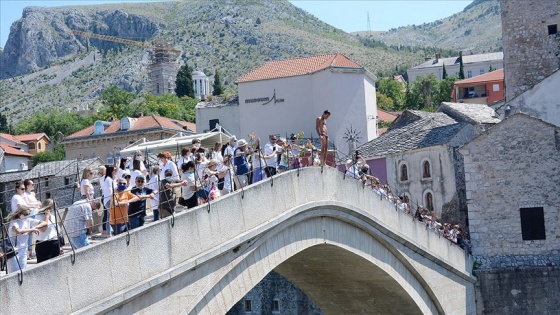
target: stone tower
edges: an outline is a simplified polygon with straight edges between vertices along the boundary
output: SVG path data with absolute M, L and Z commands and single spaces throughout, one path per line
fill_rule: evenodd
M 502 0 L 502 30 L 504 57 L 505 81 L 506 102 L 510 101 L 525 91 L 530 89 L 560 68 L 560 0 Z

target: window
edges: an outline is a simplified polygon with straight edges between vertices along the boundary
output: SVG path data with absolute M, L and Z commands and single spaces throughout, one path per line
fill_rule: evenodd
M 35 150 L 36 148 L 35 143 L 31 142 L 29 142 L 28 145 L 28 149 L 31 150 Z
M 431 167 L 430 162 L 426 160 L 422 162 L 422 178 L 431 178 Z
M 552 24 L 554 25 L 548 25 L 548 35 L 553 35 L 557 34 L 557 24 Z
M 70 184 L 70 178 L 69 177 L 65 177 L 64 180 L 64 185 L 66 186 Z
M 37 142 L 39 143 L 37 145 L 39 150 L 43 149 L 42 148 L 42 146 L 41 142 Z
M 407 166 L 406 164 L 402 164 L 400 168 L 400 181 L 407 181 L 408 179 L 408 171 Z
M 49 185 L 49 178 L 45 178 L 44 181 L 44 187 L 48 187 Z
M 467 77 L 470 78 L 473 76 L 472 73 L 472 71 L 470 70 L 468 71 L 467 72 Z
M 500 91 L 500 85 L 498 84 L 493 84 L 493 91 L 495 92 Z
M 251 312 L 252 310 L 252 300 L 248 300 L 248 299 L 244 301 L 244 308 L 245 312 Z
M 434 209 L 433 196 L 431 192 L 426 192 L 425 195 L 425 205 L 428 210 L 433 211 Z
M 156 94 L 159 94 L 160 92 L 160 86 L 158 82 L 156 85 Z
M 545 232 L 545 228 L 544 215 L 543 207 L 534 207 L 532 208 L 520 208 L 520 213 L 522 236 L 522 240 L 546 240 Z
M 278 313 L 280 312 L 280 303 L 278 299 L 274 299 L 273 302 L 272 307 L 272 311 Z
M 51 193 L 50 192 L 46 192 L 45 197 L 48 199 L 52 198 L 51 197 Z
M 485 70 L 484 69 L 480 69 L 479 74 L 481 75 L 485 74 Z

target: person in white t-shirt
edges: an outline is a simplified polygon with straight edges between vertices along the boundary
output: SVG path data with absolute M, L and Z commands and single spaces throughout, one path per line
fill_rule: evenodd
M 153 192 L 154 196 L 155 197 L 149 200 L 151 209 L 153 214 L 153 221 L 156 221 L 160 219 L 159 206 L 159 184 L 160 178 L 159 176 L 160 170 L 159 166 L 153 166 L 151 169 L 150 179 L 148 184 L 148 188 L 150 188 Z
M 26 268 L 28 255 L 27 246 L 30 234 L 39 234 L 39 229 L 47 225 L 47 222 L 38 220 L 30 217 L 30 209 L 24 205 L 19 205 L 15 212 L 10 213 L 7 218 L 9 224 L 8 231 L 8 236 L 16 254 L 7 260 L 7 270 L 9 274 Z
M 188 208 L 195 208 L 198 204 L 198 198 L 196 192 L 201 186 L 195 184 L 195 165 L 192 161 L 188 161 L 182 165 L 182 180 L 181 195 L 183 199 L 184 203 L 182 205 Z
M 110 215 L 109 211 L 111 200 L 113 197 L 114 190 L 116 186 L 115 180 L 116 174 L 116 170 L 114 166 L 109 166 L 106 168 L 106 172 L 105 176 L 100 178 L 100 184 L 102 192 L 104 209 L 103 216 L 103 234 L 107 235 L 111 235 L 110 219 Z
M 141 161 L 135 160 L 132 162 L 133 166 L 130 176 L 133 179 L 137 179 L 135 178 L 141 177 L 145 180 L 146 179 L 145 176 L 140 167 L 141 167 Z
M 18 206 L 18 205 L 22 205 L 26 206 L 26 203 L 24 198 L 25 188 L 22 181 L 16 181 L 15 186 L 15 193 L 12 198 L 11 201 L 11 213 L 15 212 L 17 210 Z
M 157 155 L 157 157 L 160 161 L 160 175 L 159 173 L 160 179 L 166 178 L 165 177 L 165 172 L 166 170 L 170 170 L 172 174 L 172 179 L 177 180 L 180 178 L 178 172 L 177 165 L 173 162 L 171 160 L 172 156 L 170 152 L 162 152 Z
M 58 256 L 62 253 L 58 237 L 59 233 L 56 224 L 54 200 L 50 199 L 45 199 L 35 218 L 40 221 L 45 221 L 49 225 L 39 228 L 39 233 L 36 238 L 36 249 L 37 263 L 39 263 Z
M 235 175 L 233 170 L 232 161 L 232 155 L 225 155 L 222 164 L 219 164 L 217 170 L 219 174 L 218 178 L 223 180 L 223 187 L 220 191 L 220 195 L 222 196 L 232 192 L 234 187 L 233 186 L 233 179 Z M 220 187 L 220 183 L 218 183 L 218 188 Z
M 92 184 L 91 181 L 93 177 L 93 172 L 89 167 L 85 167 L 83 171 L 82 178 L 80 185 L 80 191 L 82 199 L 86 199 L 90 200 L 94 198 L 94 189 Z
M 139 170 L 143 173 L 145 173 L 147 170 L 145 166 L 144 161 L 143 155 L 141 151 L 137 150 L 132 160 L 127 160 L 128 166 L 131 172 L 133 169 L 133 162 L 135 161 L 139 161 L 140 163 Z M 136 177 L 131 177 L 134 178 Z
M 276 144 L 277 139 L 275 135 L 269 135 L 269 142 L 266 143 L 263 149 L 263 157 L 266 162 L 266 169 L 265 167 L 266 176 L 269 177 L 276 175 L 277 171 L 276 167 L 277 161 L 277 156 L 280 151 L 280 147 Z
M 224 156 L 228 154 L 232 156 L 234 156 L 234 152 L 237 147 L 237 139 L 235 135 L 233 135 L 229 140 L 228 144 L 224 152 Z

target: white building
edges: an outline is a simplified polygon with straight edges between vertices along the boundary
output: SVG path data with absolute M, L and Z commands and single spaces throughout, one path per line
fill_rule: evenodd
M 237 138 L 245 138 L 250 133 L 254 133 L 262 139 L 267 139 L 269 134 L 277 134 L 283 136 L 303 131 L 305 137 L 318 137 L 315 127 L 315 119 L 328 109 L 332 114 L 327 122 L 330 142 L 334 144 L 341 155 L 349 154 L 349 145 L 344 138 L 352 131 L 360 137 L 358 144 L 368 142 L 376 137 L 376 106 L 375 85 L 376 77 L 365 68 L 341 54 L 324 55 L 268 62 L 248 73 L 237 81 L 239 96 L 239 125 L 240 131 Z M 224 127 L 228 124 L 220 122 Z
M 211 85 L 213 82 L 213 76 L 209 77 L 201 71 L 192 71 L 192 76 L 195 98 L 203 99 L 212 94 Z
M 469 78 L 487 73 L 491 69 L 503 69 L 503 52 L 495 52 L 493 53 L 489 53 L 463 56 L 461 52 L 459 57 L 442 58 L 441 59 L 437 53 L 436 58 L 428 60 L 421 64 L 407 70 L 408 82 L 414 82 L 418 76 L 426 77 L 433 73 L 436 76 L 437 80 L 442 80 L 443 74 L 443 65 L 445 64 L 446 72 L 448 76 L 459 75 L 460 69 L 460 59 L 463 58 L 463 67 L 465 78 Z

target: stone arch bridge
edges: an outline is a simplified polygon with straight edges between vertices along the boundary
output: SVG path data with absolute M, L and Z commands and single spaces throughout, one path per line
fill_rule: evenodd
M 256 184 L 205 206 L 178 213 L 174 221 L 165 219 L 132 231 L 128 245 L 124 234 L 77 251 L 74 265 L 68 254 L 24 272 L 24 282 L 20 286 L 16 274 L 2 278 L 0 285 L 0 308 L 4 314 L 32 314 L 46 311 L 50 314 L 224 314 L 273 269 L 286 277 L 313 299 L 325 314 L 476 314 L 474 280 L 471 274 L 472 261 L 461 249 L 440 238 L 367 188 L 331 168 L 306 168 L 299 171 L 291 171 Z

